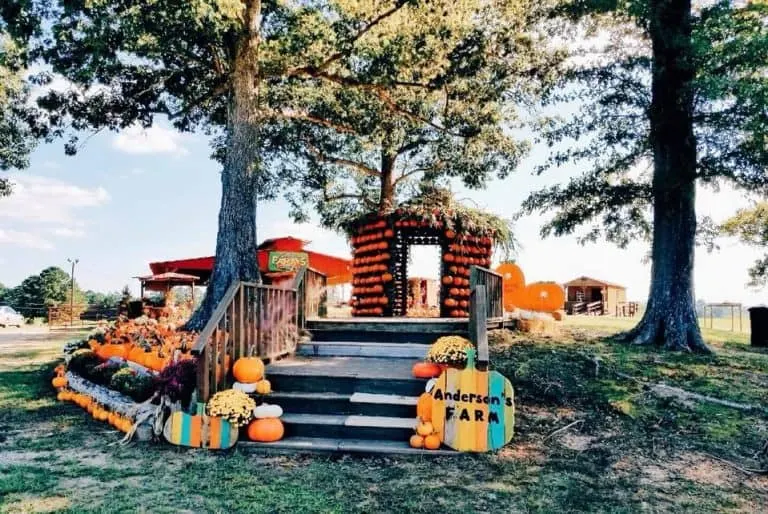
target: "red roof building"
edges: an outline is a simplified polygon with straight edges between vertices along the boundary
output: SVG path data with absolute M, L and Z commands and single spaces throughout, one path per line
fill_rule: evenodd
M 265 240 L 258 246 L 257 257 L 260 271 L 266 278 L 277 279 L 283 278 L 287 275 L 292 275 L 291 271 L 281 271 L 270 269 L 270 253 L 277 257 L 279 252 L 293 254 L 305 254 L 309 267 L 326 275 L 328 285 L 337 285 L 351 282 L 350 260 L 304 249 L 310 242 L 292 237 L 284 237 Z M 156 275 L 170 272 L 198 276 L 200 285 L 205 285 L 211 276 L 215 260 L 213 256 L 154 262 L 149 264 L 152 273 Z

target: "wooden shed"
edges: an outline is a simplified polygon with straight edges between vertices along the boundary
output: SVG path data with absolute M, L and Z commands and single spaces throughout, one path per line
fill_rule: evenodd
M 563 284 L 566 295 L 565 311 L 569 314 L 583 314 L 602 315 L 616 313 L 618 305 L 626 303 L 626 288 L 621 285 L 589 277 L 583 276 Z

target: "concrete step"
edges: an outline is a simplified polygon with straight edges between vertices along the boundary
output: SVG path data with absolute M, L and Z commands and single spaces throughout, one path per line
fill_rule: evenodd
M 307 321 L 306 327 L 312 335 L 312 342 L 350 342 L 432 344 L 438 337 L 445 335 L 468 335 L 468 325 L 467 320 L 458 320 L 441 318 L 427 319 L 410 319 L 352 318 L 350 319 L 316 319 Z
M 260 443 L 244 440 L 238 441 L 238 448 L 247 451 L 261 451 L 283 453 L 350 453 L 368 455 L 439 456 L 458 456 L 463 454 L 447 448 L 432 450 L 416 449 L 409 446 L 407 440 L 401 441 L 353 439 L 310 437 L 288 437 L 273 443 Z
M 429 345 L 425 344 L 399 343 L 383 343 L 332 341 L 313 341 L 298 345 L 297 354 L 304 356 L 333 356 L 356 357 L 399 358 L 406 358 L 424 360 L 429 349 Z
M 285 426 L 286 437 L 317 437 L 339 439 L 383 440 L 396 441 L 407 441 L 414 432 L 417 421 L 416 417 L 408 418 L 380 416 L 341 415 L 299 414 L 286 413 L 281 418 Z
M 285 413 L 311 414 L 352 415 L 361 415 L 399 417 L 415 417 L 417 397 L 381 394 L 360 393 L 346 394 L 322 392 L 289 392 L 277 391 L 270 394 L 267 401 L 281 406 Z
M 295 357 L 270 364 L 266 370 L 266 375 L 272 383 L 273 390 L 281 392 L 338 393 L 339 394 L 370 393 L 407 396 L 417 396 L 424 391 L 426 380 L 415 378 L 411 375 L 411 367 L 416 360 L 383 358 L 349 357 Z

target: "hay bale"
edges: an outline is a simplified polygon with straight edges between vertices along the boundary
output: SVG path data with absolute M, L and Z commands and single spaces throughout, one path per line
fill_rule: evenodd
M 555 336 L 559 334 L 559 328 L 553 319 L 540 319 L 522 319 L 518 320 L 517 327 L 521 332 L 534 334 Z

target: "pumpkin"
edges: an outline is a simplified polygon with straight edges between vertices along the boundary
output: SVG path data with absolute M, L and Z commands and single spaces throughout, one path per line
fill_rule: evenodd
M 67 378 L 62 376 L 57 376 L 52 379 L 52 383 L 53 387 L 57 388 L 61 388 L 66 386 L 68 382 Z
M 451 239 L 452 239 L 456 237 L 456 233 L 455 232 L 451 230 L 447 230 L 445 233 L 446 238 Z
M 284 432 L 284 427 L 282 421 L 277 418 L 265 418 L 263 419 L 257 419 L 251 422 L 248 427 L 247 432 L 249 439 L 260 442 L 273 442 L 282 439 Z
M 434 428 L 431 422 L 420 422 L 416 427 L 416 432 L 420 435 L 425 437 L 430 435 L 434 432 Z
M 535 311 L 548 312 L 552 312 L 563 308 L 565 301 L 565 295 L 562 287 L 554 282 L 537 282 L 528 285 L 525 289 L 525 293 L 527 297 L 528 308 Z
M 448 253 L 446 253 L 443 258 L 444 261 L 447 262 L 455 262 L 456 260 L 452 254 Z
M 423 422 L 430 422 L 432 413 L 432 396 L 427 392 L 420 394 L 417 404 L 417 415 L 419 419 Z
M 449 290 L 449 294 L 452 296 L 459 296 L 459 289 L 457 288 L 452 288 Z
M 57 400 L 61 401 L 65 401 L 66 396 L 65 391 L 59 391 L 57 395 Z
M 419 378 L 433 378 L 439 376 L 441 372 L 440 368 L 437 364 L 428 362 L 418 362 L 413 365 L 412 369 L 412 373 L 414 377 Z
M 393 278 L 391 274 L 389 273 L 384 273 L 382 276 L 382 281 L 384 282 L 388 282 L 392 281 Z
M 274 405 L 265 403 L 258 406 L 254 408 L 254 417 L 257 419 L 275 418 L 279 418 L 283 413 L 283 409 L 278 405 Z
M 409 441 L 409 445 L 413 448 L 422 448 L 424 445 L 424 438 L 419 435 L 415 434 L 413 435 L 412 435 Z
M 235 362 L 233 369 L 234 378 L 239 382 L 246 383 L 254 383 L 260 381 L 264 374 L 264 365 L 262 360 L 257 357 L 242 357 Z
M 109 413 L 106 409 L 100 408 L 97 414 L 96 419 L 100 421 L 107 421 L 108 417 L 109 417 Z
M 454 299 L 450 298 L 448 298 L 444 301 L 444 305 L 447 307 L 456 307 L 458 302 Z
M 435 450 L 439 449 L 441 444 L 440 437 L 436 434 L 431 434 L 424 437 L 424 448 L 431 450 Z
M 454 277 L 450 276 L 444 276 L 442 279 L 442 283 L 446 285 L 449 285 L 453 283 Z
M 389 229 L 388 229 L 384 231 L 384 237 L 388 239 L 392 238 L 394 235 L 394 234 L 393 230 Z
M 271 393 L 271 384 L 268 380 L 264 379 L 256 383 L 255 390 L 258 394 L 265 395 Z

